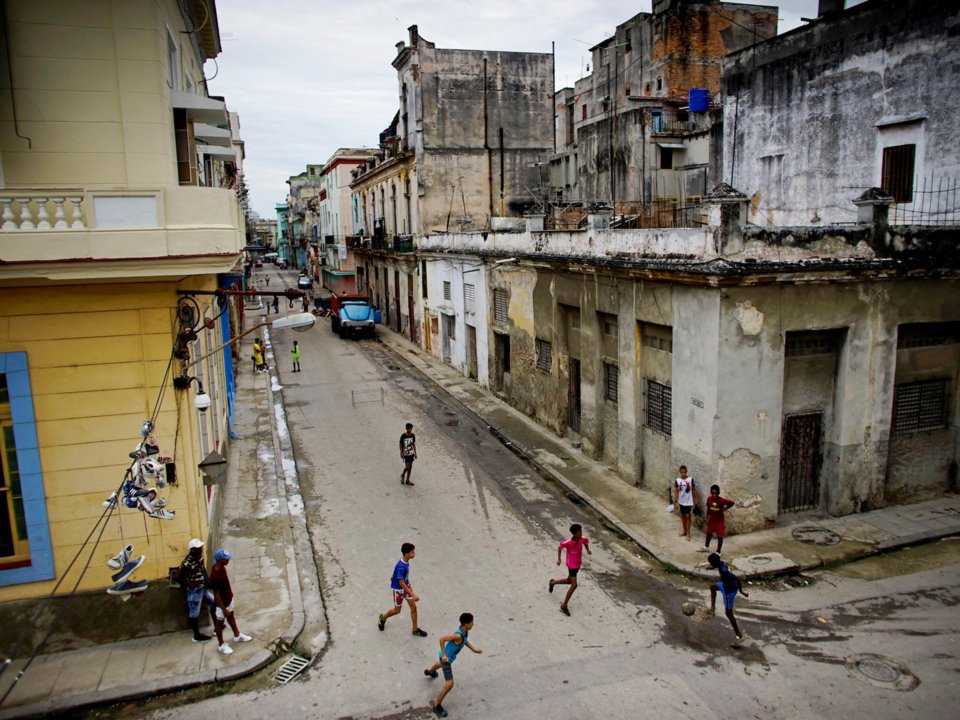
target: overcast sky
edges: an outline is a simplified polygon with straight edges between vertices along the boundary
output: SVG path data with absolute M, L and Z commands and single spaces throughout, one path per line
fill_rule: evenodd
M 244 170 L 253 209 L 265 218 L 275 217 L 275 205 L 286 200 L 286 179 L 303 171 L 307 164 L 324 164 L 338 147 L 376 147 L 380 132 L 388 126 L 398 108 L 397 74 L 390 64 L 396 55 L 396 42 L 408 40 L 407 27 L 417 23 L 421 36 L 443 48 L 549 52 L 555 42 L 557 87 L 571 85 L 584 74 L 590 59 L 589 47 L 612 35 L 617 24 L 651 8 L 650 0 L 627 2 L 606 0 L 271 0 L 219 0 L 217 6 L 223 53 L 205 66 L 210 94 L 224 96 L 229 109 L 239 113 L 242 137 L 247 145 Z M 779 5 L 780 33 L 801 25 L 800 17 L 816 17 L 818 0 L 782 0 Z

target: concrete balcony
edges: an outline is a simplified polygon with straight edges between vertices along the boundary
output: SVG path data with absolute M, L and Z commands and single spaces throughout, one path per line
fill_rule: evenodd
M 18 190 L 0 190 L 0 280 L 40 278 L 65 279 L 108 277 L 158 277 L 230 271 L 245 244 L 243 216 L 233 190 L 214 188 L 168 186 L 130 190 L 95 190 L 72 188 Z

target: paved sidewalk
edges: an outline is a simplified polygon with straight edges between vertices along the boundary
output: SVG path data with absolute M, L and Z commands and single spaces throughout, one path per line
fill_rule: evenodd
M 228 570 L 236 596 L 236 614 L 240 630 L 255 638 L 251 643 L 233 644 L 233 655 L 220 655 L 215 638 L 204 643 L 193 643 L 188 630 L 36 657 L 0 709 L 0 718 L 29 717 L 68 712 L 89 706 L 147 696 L 246 676 L 285 655 L 305 627 L 300 574 L 309 588 L 318 585 L 311 552 L 304 556 L 301 544 L 307 536 L 305 516 L 280 394 L 274 392 L 272 374 L 252 374 L 249 360 L 238 367 L 234 438 L 230 445 L 222 527 L 210 529 L 214 539 L 205 548 L 205 557 L 210 564 L 215 547 L 226 547 L 233 555 Z M 8 690 L 27 658 L 15 660 L 0 677 L 0 697 Z M 245 339 L 240 358 L 249 358 L 252 339 Z M 120 602 L 105 596 L 104 603 Z M 225 638 L 233 635 L 227 627 Z
M 659 494 L 633 487 L 603 464 L 590 459 L 570 443 L 542 427 L 477 384 L 392 331 L 381 327 L 377 332 L 380 341 L 475 415 L 507 446 L 599 514 L 610 525 L 628 537 L 662 563 L 696 577 L 716 577 L 706 562 L 706 554 L 698 552 L 704 535 L 695 528 L 692 542 L 679 541 L 677 516 L 667 512 L 666 488 Z M 879 552 L 960 533 L 960 495 L 837 518 L 806 518 L 767 530 L 725 538 L 723 557 L 745 577 L 782 573 L 840 564 Z

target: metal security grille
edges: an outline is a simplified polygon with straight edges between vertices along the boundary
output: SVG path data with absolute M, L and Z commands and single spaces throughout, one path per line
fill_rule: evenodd
M 646 409 L 646 419 L 645 426 L 668 437 L 672 435 L 671 415 L 672 409 L 672 391 L 669 386 L 647 379 L 645 383 Z
M 509 296 L 506 289 L 498 288 L 493 290 L 494 308 L 494 322 L 507 324 L 508 320 L 508 312 Z
M 787 333 L 785 344 L 785 356 L 789 357 L 828 354 L 836 353 L 840 332 L 833 330 L 826 330 L 824 331 L 800 331 Z
M 617 365 L 610 363 L 604 362 L 605 384 L 605 399 L 617 404 L 618 401 L 619 369 Z
M 448 281 L 443 281 L 443 298 L 446 302 L 452 300 L 452 294 L 451 283 Z
M 475 313 L 476 305 L 476 290 L 475 285 L 469 284 L 464 284 L 464 310 L 468 313 Z
M 948 379 L 934 379 L 896 385 L 893 414 L 893 434 L 903 435 L 943 428 L 945 424 L 945 412 L 947 404 Z
M 915 162 L 916 146 L 912 144 L 887 147 L 883 149 L 882 182 L 882 188 L 899 203 L 910 203 L 913 199 L 913 189 Z
M 536 363 L 537 369 L 549 373 L 552 366 L 552 345 L 550 341 L 536 339 Z
M 960 323 L 952 322 L 930 323 L 906 324 L 899 326 L 897 345 L 898 349 L 935 346 L 960 343 Z
M 778 507 L 779 512 L 794 512 L 817 507 L 819 503 L 819 472 L 822 464 L 821 443 L 822 413 L 810 413 L 785 416 L 782 429 Z

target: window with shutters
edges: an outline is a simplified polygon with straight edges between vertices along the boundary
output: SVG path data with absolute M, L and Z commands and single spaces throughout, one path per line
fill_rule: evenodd
M 495 288 L 493 292 L 494 308 L 494 322 L 505 324 L 508 323 L 508 317 L 509 295 L 507 290 L 502 288 Z
M 536 366 L 538 370 L 549 373 L 552 366 L 552 345 L 550 341 L 539 339 L 536 339 Z
M 466 313 L 474 314 L 476 310 L 476 289 L 475 285 L 469 284 L 464 284 L 464 309 Z
M 450 281 L 443 281 L 443 298 L 446 302 L 452 300 L 452 289 Z
M 617 365 L 609 362 L 603 362 L 604 371 L 605 393 L 605 399 L 615 404 L 618 402 L 619 369 Z
M 895 387 L 893 414 L 893 434 L 900 435 L 935 430 L 945 427 L 949 381 L 945 378 L 934 379 L 900 384 Z
M 659 325 L 648 323 L 644 323 L 642 329 L 642 342 L 643 346 L 662 351 L 672 353 L 673 349 L 672 336 L 672 327 Z
M 672 391 L 670 387 L 649 379 L 645 379 L 645 402 L 646 406 L 645 421 L 645 426 L 668 437 L 672 435 L 671 417 L 672 407 Z

